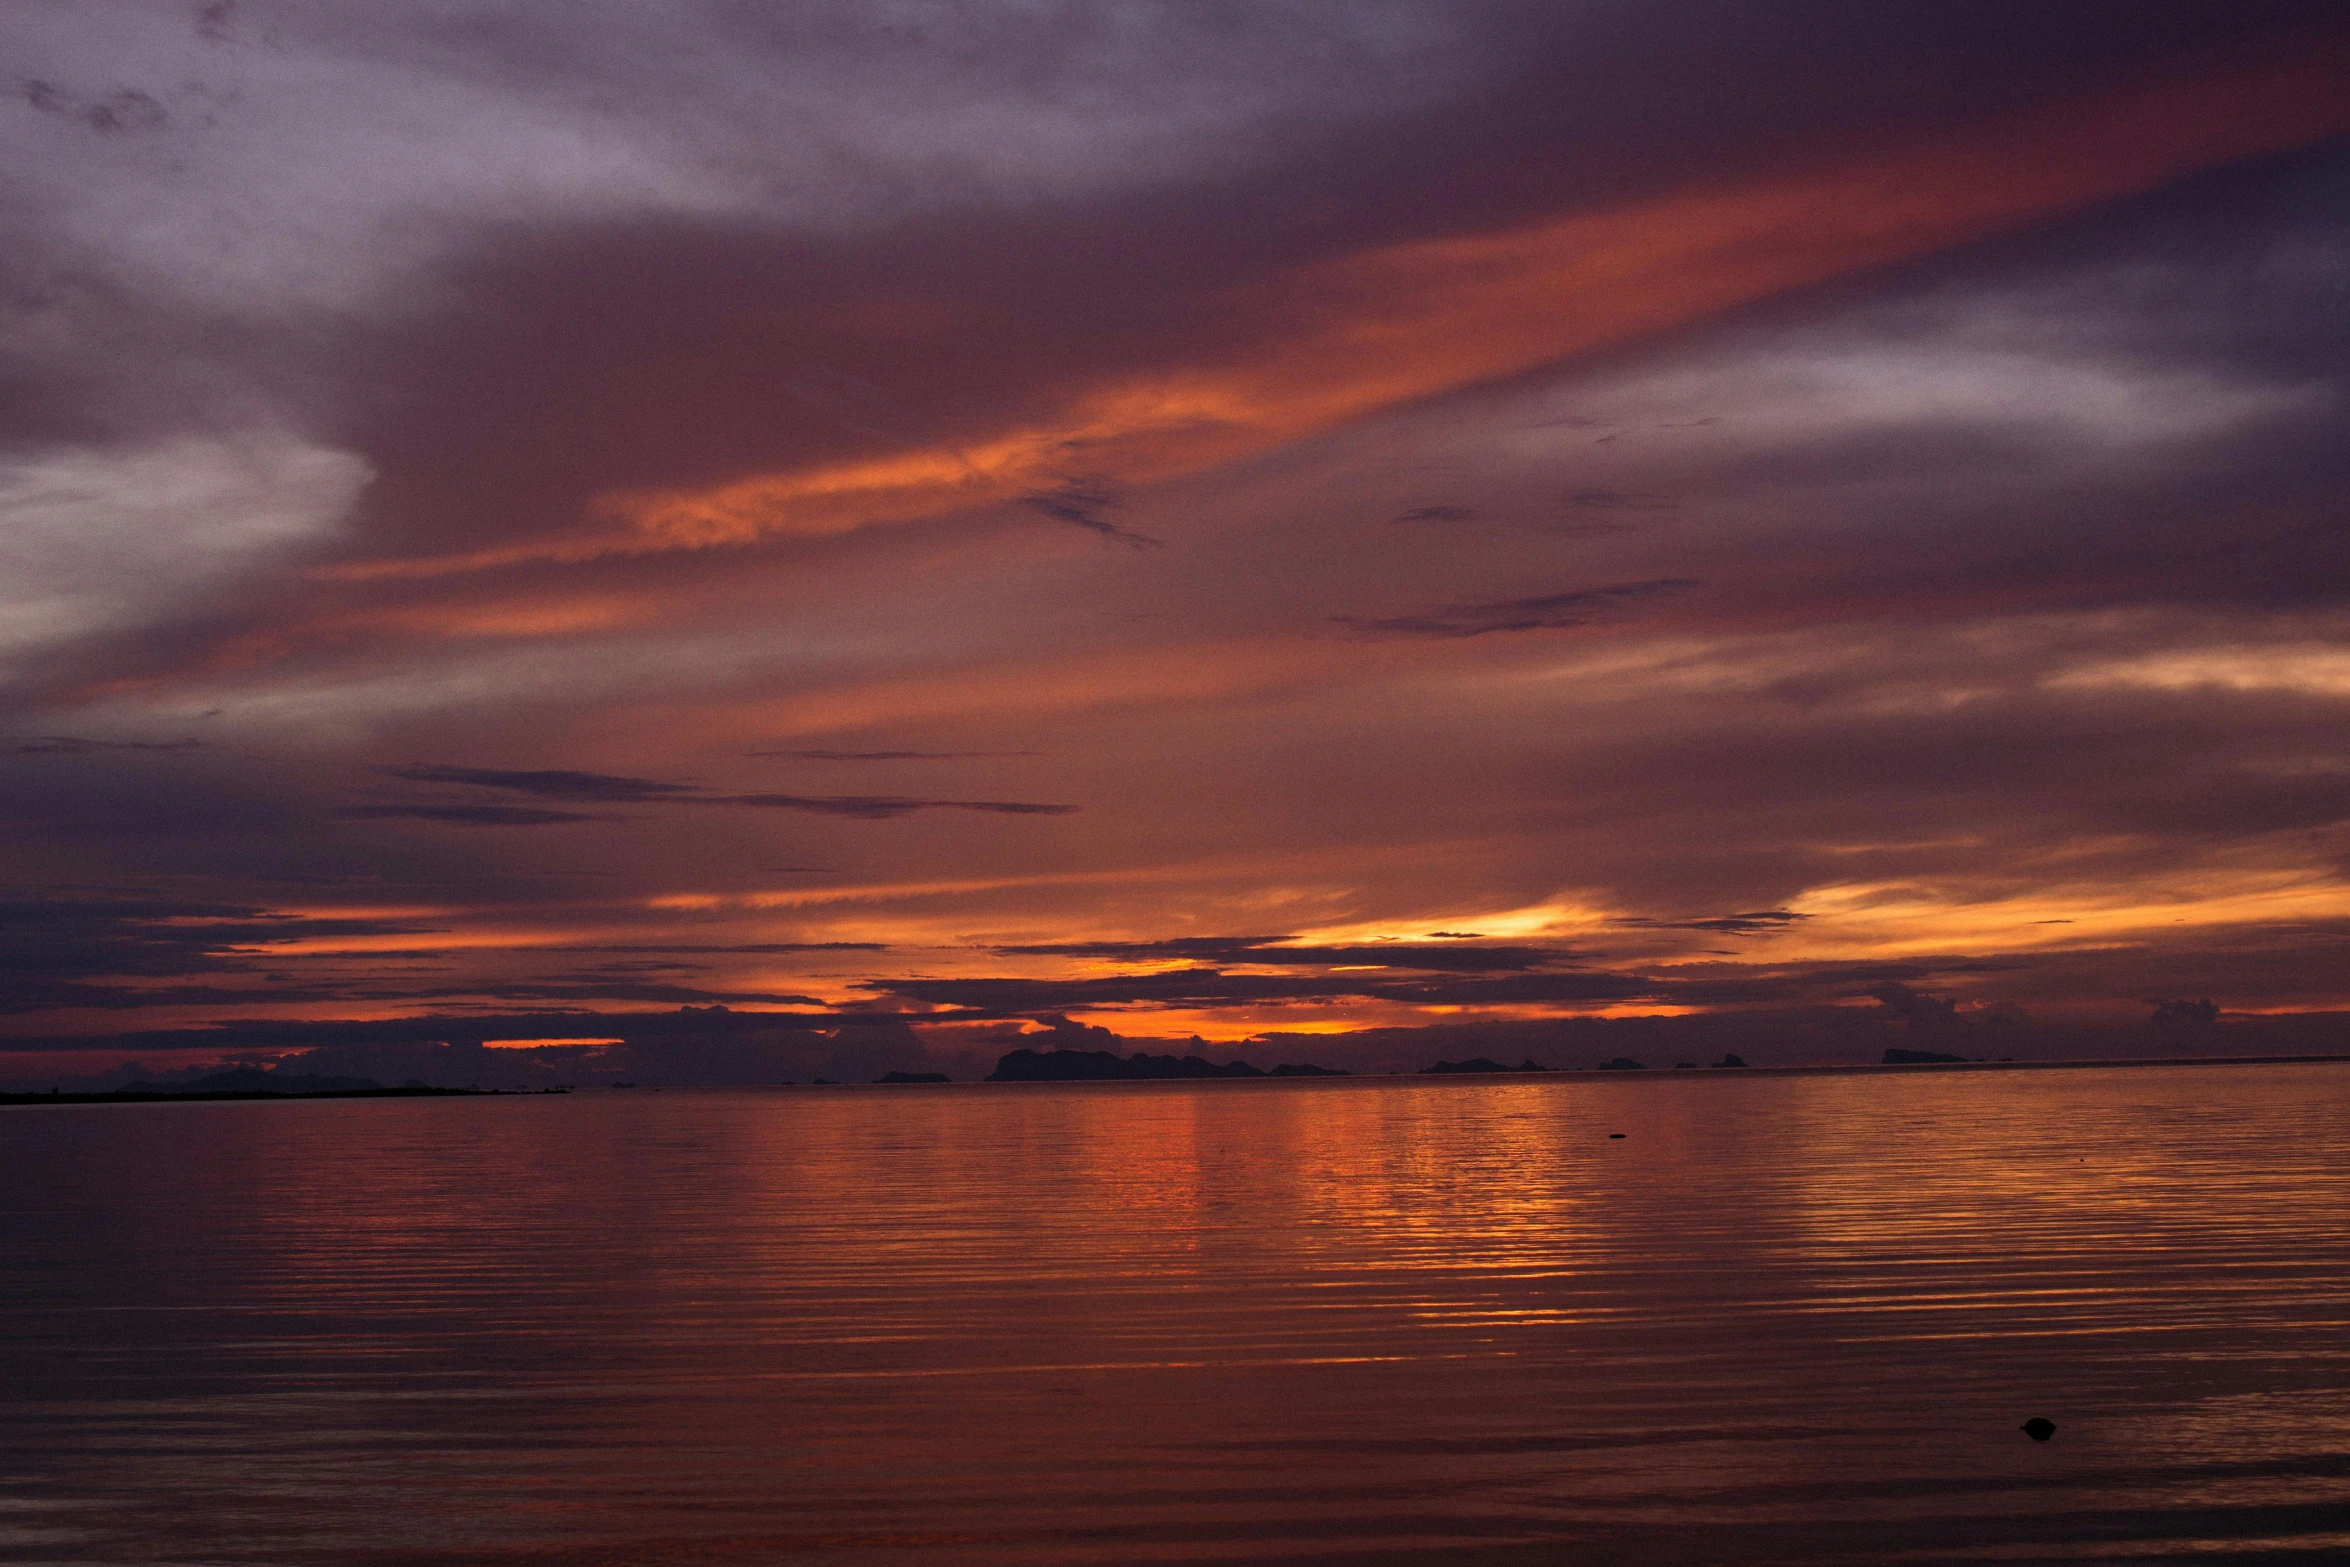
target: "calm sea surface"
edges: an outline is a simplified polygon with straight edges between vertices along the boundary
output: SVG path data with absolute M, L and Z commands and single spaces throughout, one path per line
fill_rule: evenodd
M 1885 1075 L 619 1092 L 511 1099 L 87 1107 L 0 1111 L 0 1559 L 9 1562 L 447 1564 L 1021 1563 L 2350 1562 L 2350 1067 L 2309 1066 Z M 2037 1414 L 2060 1427 L 2044 1445 L 2016 1429 Z

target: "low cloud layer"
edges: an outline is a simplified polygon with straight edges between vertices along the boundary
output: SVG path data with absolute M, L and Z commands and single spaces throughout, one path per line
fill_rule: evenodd
M 924 810 L 958 810 L 1007 815 L 1067 815 L 1079 809 L 1075 805 L 1006 801 L 938 799 L 900 796 L 807 796 L 770 793 L 728 794 L 693 785 L 558 769 L 518 770 L 409 764 L 378 769 L 390 777 L 424 784 L 448 784 L 555 800 L 607 804 L 686 804 L 784 810 L 863 819 L 889 819 Z M 413 819 L 489 825 L 545 825 L 596 819 L 589 813 L 516 806 L 467 804 L 343 805 L 333 813 L 346 819 Z

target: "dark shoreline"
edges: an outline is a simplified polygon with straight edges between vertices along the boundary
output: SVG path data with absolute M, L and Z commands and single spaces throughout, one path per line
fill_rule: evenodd
M 966 1081 L 910 1085 L 842 1084 L 789 1084 L 681 1085 L 677 1087 L 737 1088 L 766 1092 L 787 1088 L 955 1087 L 1022 1088 L 1197 1086 L 1306 1081 L 1447 1084 L 1558 1079 L 1627 1082 L 1811 1075 L 1903 1075 L 1944 1073 L 2317 1064 L 2350 1065 L 2350 1054 L 2320 1054 L 1946 1062 L 1940 1063 L 1620 1069 L 1572 1068 L 1456 1073 L 1352 1073 L 1322 1078 L 1272 1075 L 1121 1079 L 1076 1079 L 1002 1082 Z M 95 1093 L 0 1092 L 0 1108 L 80 1105 L 475 1097 L 539 1097 L 572 1092 L 569 1088 L 508 1089 L 412 1087 L 286 1092 L 259 1090 L 188 1092 L 129 1090 Z
M 1891 1064 L 1871 1063 L 1772 1066 L 1639 1068 L 1552 1068 L 1436 1073 L 1422 1071 L 1345 1073 L 1326 1078 L 1275 1077 L 1269 1073 L 1254 1077 L 1134 1079 L 1080 1079 L 1001 1082 L 968 1081 L 944 1086 L 1015 1088 L 1090 1086 L 1149 1086 L 1173 1083 L 1188 1086 L 1244 1085 L 1269 1082 L 1411 1082 L 1442 1086 L 1496 1081 L 1537 1081 L 1553 1079 L 1634 1082 L 1662 1080 L 1710 1080 L 1762 1076 L 1835 1075 L 1900 1075 L 1957 1072 L 2321 1064 L 2350 1065 L 2350 1053 L 2243 1056 L 2092 1058 L 2082 1059 L 1977 1061 Z M 826 1086 L 859 1087 L 871 1085 L 846 1084 Z
M 1883 1074 L 1897 1075 L 1976 1071 L 2057 1070 L 2294 1064 L 2350 1064 L 2350 1053 L 2241 1056 L 2087 1058 L 2083 1059 L 1831 1064 L 1777 1066 L 1644 1068 L 1639 1070 L 1569 1068 L 1465 1074 L 1432 1074 L 1436 1080 L 1455 1081 L 1495 1077 L 1526 1078 L 1567 1076 L 1580 1079 L 1639 1080 L 1761 1076 Z
M 0 1093 L 0 1107 L 17 1106 L 149 1103 L 368 1099 L 446 1097 L 532 1096 L 561 1090 L 495 1090 L 414 1086 L 385 1088 L 299 1091 L 245 1090 L 178 1092 L 155 1090 L 121 1090 L 91 1093 L 23 1092 Z

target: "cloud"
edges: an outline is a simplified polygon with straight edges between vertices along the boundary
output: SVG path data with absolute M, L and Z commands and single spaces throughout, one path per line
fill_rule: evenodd
M 347 516 L 372 474 L 364 459 L 279 428 L 250 428 L 231 434 L 181 434 L 116 444 L 9 439 L 4 355 L 0 357 L 0 645 L 29 666 L 34 656 L 155 622 L 172 623 L 331 535 Z M 38 689 L 38 670 L 26 666 L 0 688 Z
M 67 118 L 100 134 L 109 135 L 131 132 L 160 132 L 167 126 L 170 117 L 155 97 L 137 89 L 119 88 L 93 99 L 79 97 L 48 81 L 32 80 L 23 84 L 23 100 L 39 113 Z
M 1614 611 L 1631 602 L 1685 592 L 1699 585 L 1693 578 L 1667 578 L 1519 599 L 1453 605 L 1421 615 L 1385 618 L 1342 616 L 1332 618 L 1363 635 L 1462 638 L 1541 629 L 1563 629 L 1587 625 L 1594 616 Z
M 1500 977 L 1450 977 L 1438 980 L 1400 979 L 1368 973 L 1337 972 L 1311 976 L 1233 974 L 1216 968 L 1198 967 L 1111 977 L 1067 980 L 990 977 L 861 981 L 858 988 L 952 1009 L 957 1017 L 1017 1017 L 1100 1008 L 1210 1008 L 1368 999 L 1411 1005 L 1459 1007 L 1592 1003 L 1661 998 L 1676 988 L 1668 981 L 1599 972 L 1506 974 Z
M 1043 1016 L 1083 1008 L 1317 1007 L 1350 999 L 1460 1009 L 1590 1005 L 1644 999 L 1681 1005 L 1744 1006 L 1869 995 L 1907 995 L 1912 981 L 1977 977 L 2013 970 L 2016 964 L 1962 958 L 1876 963 L 1679 964 L 1637 973 L 1549 972 L 1565 955 L 1547 949 L 1499 948 L 1441 953 L 1328 947 L 1260 958 L 1258 948 L 1242 938 L 1241 964 L 1275 969 L 1312 967 L 1318 973 L 1244 973 L 1198 964 L 1150 972 L 1069 980 L 980 976 L 952 979 L 917 977 L 858 980 L 852 988 L 951 1010 L 921 1014 L 932 1021 Z M 568 974 L 477 980 L 466 984 L 371 986 L 352 979 L 306 993 L 309 999 L 416 1002 L 467 999 L 485 1007 L 511 1000 L 716 1002 L 822 1006 L 810 997 L 760 990 L 727 991 L 649 979 L 640 964 L 619 964 Z M 1005 950 L 1005 956 L 1106 956 L 1156 962 L 1187 944 L 1079 944 L 1069 952 Z M 740 949 L 709 944 L 506 949 L 510 951 L 604 951 L 727 955 Z M 174 999 L 224 1005 L 263 999 L 267 991 L 191 991 Z M 871 944 L 757 944 L 777 953 L 871 949 Z M 837 1008 L 841 1016 L 857 1016 L 864 1002 Z M 287 999 L 303 999 L 281 975 Z
M 899 796 L 807 796 L 759 793 L 713 796 L 707 803 L 736 805 L 862 819 L 888 819 L 928 810 L 955 810 L 1008 815 L 1069 815 L 1081 810 L 1077 805 L 1007 801 L 937 799 Z
M 52 974 L 185 975 L 233 967 L 266 948 L 300 941 L 434 934 L 436 927 L 389 919 L 287 915 L 252 906 L 202 900 L 102 897 L 18 898 L 0 901 L 0 970 Z
M 1639 493 L 1600 489 L 1577 491 L 1569 497 L 1570 504 L 1579 509 L 1614 512 L 1653 512 L 1678 510 L 1677 504 L 1664 497 Z
M 545 798 L 612 803 L 662 801 L 701 792 L 697 786 L 565 770 L 513 770 L 414 764 L 377 769 L 391 776 L 414 782 L 443 783 L 516 792 Z
M 1071 478 L 1051 491 L 1018 496 L 1018 503 L 1049 518 L 1093 531 L 1110 540 L 1143 550 L 1164 548 L 1164 541 L 1126 528 L 1107 519 L 1101 513 L 1117 504 L 1115 487 L 1104 478 Z
M 1595 438 L 1594 445 L 1607 445 L 1632 435 L 1655 431 L 1673 431 L 1708 428 L 1723 423 L 1721 416 L 1707 416 L 1699 418 L 1620 427 Z
M 437 928 L 389 919 L 287 915 L 248 905 L 189 899 L 92 896 L 0 900 L 0 1012 L 23 1013 L 70 1007 L 95 1007 L 116 1010 L 190 1003 L 280 1000 L 296 1004 L 337 999 L 335 988 L 272 980 L 267 988 L 244 985 L 219 988 L 154 983 L 161 980 L 260 975 L 282 948 L 320 942 L 354 942 L 433 935 Z
M 342 805 L 331 809 L 329 815 L 344 820 L 415 820 L 456 825 L 501 827 L 558 825 L 603 819 L 594 814 L 544 808 L 488 804 L 466 805 L 404 804 Z
M 0 19 L 13 72 L 51 85 L 42 104 L 2 93 L 0 402 L 0 840 L 28 885 L 178 888 L 225 910 L 297 895 L 449 932 L 210 951 L 159 930 L 233 927 L 231 916 L 132 922 L 109 951 L 180 974 L 26 968 L 17 1000 L 120 1026 L 248 1011 L 574 1010 L 808 992 L 990 1028 L 1081 1003 L 1228 1033 L 1298 1008 L 1320 1028 L 1438 1008 L 1817 1008 L 1772 1038 L 1895 1036 L 1906 1026 L 1872 987 L 2057 1014 L 2208 994 L 2223 1012 L 2342 1004 L 2340 940 L 2308 934 L 2350 906 L 2343 767 L 2350 237 L 2339 5 L 1851 5 L 1576 7 L 1059 7 L 1004 16 L 609 4 L 505 8 L 484 28 L 301 3 L 204 19 L 187 6 L 18 7 Z M 758 791 L 745 750 L 816 764 L 1056 760 L 922 794 Z M 549 971 L 546 947 L 677 953 L 692 969 Z M 1460 943 L 1194 935 L 1266 929 L 1502 932 Z M 1051 828 L 960 831 L 945 813 L 1055 816 Z M 91 122 L 124 92 L 163 115 L 149 130 Z
M 486 983 L 477 985 L 389 989 L 350 992 L 352 999 L 409 1003 L 467 998 L 483 1002 L 615 1002 L 704 1003 L 823 1006 L 819 999 L 803 995 L 756 991 L 725 991 L 610 976 L 589 976 L 570 980 Z
M 930 751 L 896 750 L 852 751 L 821 749 L 754 750 L 745 755 L 764 758 L 782 757 L 796 759 L 841 762 L 884 762 L 910 760 L 958 760 L 991 758 L 1034 757 L 1044 753 L 1033 751 Z
M 821 942 L 771 942 L 720 944 L 661 944 L 641 943 L 550 946 L 531 950 L 573 952 L 701 955 L 734 954 L 775 954 L 844 951 L 887 951 L 885 943 L 852 941 L 825 941 Z
M 96 752 L 119 751 L 183 751 L 203 748 L 207 742 L 193 738 L 184 738 L 168 741 L 101 740 L 73 736 L 49 735 L 29 738 L 13 744 L 10 748 L 19 755 L 84 755 Z
M 1620 919 L 1614 923 L 1627 926 L 1658 929 L 1707 931 L 1727 935 L 1773 934 L 1811 917 L 1801 913 L 1778 909 L 1678 921 L 1633 917 Z
M 1101 958 L 1140 963 L 1169 961 L 1296 967 L 1358 966 L 1457 973 L 1516 972 L 1553 966 L 1572 961 L 1573 954 L 1554 948 L 1512 945 L 1434 947 L 1406 942 L 1331 946 L 1294 943 L 1290 936 L 1244 937 L 1186 937 L 1146 942 L 1088 942 L 1003 946 L 992 949 L 1003 954 Z
M 808 796 L 774 793 L 720 793 L 695 785 L 565 770 L 512 770 L 454 766 L 408 765 L 378 769 L 406 781 L 452 784 L 521 793 L 544 798 L 605 803 L 683 804 L 785 810 L 862 819 L 890 819 L 925 810 L 955 810 L 1014 815 L 1065 815 L 1080 809 L 1072 805 L 1003 801 L 938 799 L 900 796 Z M 346 817 L 413 818 L 485 825 L 535 825 L 592 819 L 575 813 L 497 806 L 424 805 L 345 806 L 335 813 Z

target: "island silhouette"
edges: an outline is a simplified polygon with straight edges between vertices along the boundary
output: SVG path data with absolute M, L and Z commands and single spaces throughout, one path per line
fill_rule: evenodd
M 1195 1055 L 1182 1057 L 1137 1053 L 1123 1058 L 1109 1051 L 1058 1050 L 1045 1052 L 1022 1048 L 1003 1055 L 985 1082 L 1055 1082 L 1245 1078 L 1349 1075 L 1343 1071 L 1311 1064 L 1282 1064 L 1268 1071 L 1240 1060 L 1219 1064 Z

